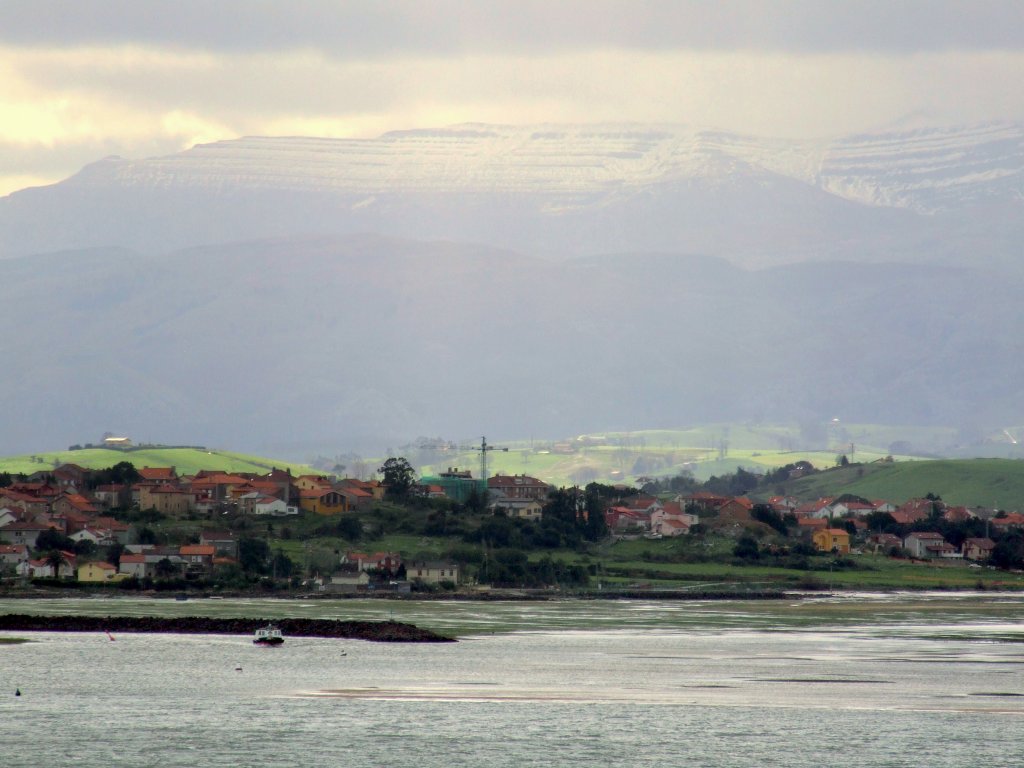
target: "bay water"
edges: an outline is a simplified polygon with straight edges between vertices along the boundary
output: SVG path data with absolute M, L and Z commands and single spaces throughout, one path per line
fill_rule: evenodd
M 788 766 L 1024 766 L 1024 597 L 1015 594 L 860 594 L 775 601 L 670 602 L 553 600 L 546 602 L 319 600 L 159 600 L 151 598 L 0 600 L 0 613 L 281 617 L 402 620 L 459 637 L 452 644 L 396 644 L 290 637 L 281 648 L 256 647 L 250 637 L 204 635 L 0 632 L 0 768 L 39 766 L 423 766 Z

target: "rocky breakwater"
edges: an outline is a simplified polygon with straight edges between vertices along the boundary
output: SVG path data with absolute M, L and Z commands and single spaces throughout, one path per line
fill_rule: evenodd
M 83 616 L 42 616 L 7 614 L 0 616 L 0 631 L 54 631 L 58 632 L 139 633 L 250 635 L 258 628 L 271 623 L 278 627 L 286 637 L 309 637 L 355 639 L 379 642 L 454 642 L 454 639 L 405 623 L 390 621 L 348 621 L 296 618 L 270 619 L 185 617 Z

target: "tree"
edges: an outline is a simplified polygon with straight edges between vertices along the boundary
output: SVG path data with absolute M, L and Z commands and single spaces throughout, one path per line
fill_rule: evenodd
M 239 562 L 243 570 L 247 573 L 265 574 L 267 572 L 270 553 L 269 546 L 265 540 L 249 538 L 244 538 L 239 541 Z
M 45 560 L 48 566 L 52 568 L 54 578 L 60 578 L 60 574 L 61 568 L 64 562 L 64 554 L 60 551 L 55 549 L 48 551 Z
M 336 528 L 337 534 L 348 541 L 355 542 L 361 538 L 363 531 L 362 521 L 357 516 L 351 515 L 343 515 L 338 521 Z
M 591 541 L 599 541 L 608 535 L 608 531 L 603 507 L 601 490 L 592 483 L 585 488 L 585 499 L 586 521 L 584 533 L 584 537 Z
M 403 457 L 389 457 L 377 471 L 383 476 L 382 482 L 389 496 L 398 499 L 403 499 L 407 497 L 412 486 L 415 476 L 415 471 L 408 461 Z
M 71 551 L 75 551 L 76 544 L 73 540 L 56 530 L 52 529 L 48 529 L 39 534 L 36 541 L 35 548 L 40 551 L 58 550 Z
M 750 561 L 755 561 L 759 559 L 760 555 L 758 544 L 756 540 L 751 535 L 743 534 L 737 541 L 732 554 L 737 558 Z
M 165 557 L 158 561 L 155 566 L 155 574 L 158 579 L 168 579 L 173 577 L 178 574 L 179 570 L 177 566 L 168 558 Z
M 106 558 L 109 563 L 113 564 L 116 568 L 120 568 L 120 560 L 124 550 L 124 545 L 119 541 L 114 541 L 116 542 L 107 548 Z

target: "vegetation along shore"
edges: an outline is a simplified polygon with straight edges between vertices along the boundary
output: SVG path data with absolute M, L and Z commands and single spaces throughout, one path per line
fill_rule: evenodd
M 0 631 L 50 631 L 61 632 L 210 634 L 233 635 L 250 635 L 258 628 L 269 623 L 266 619 L 192 617 L 84 616 L 36 616 L 20 614 L 0 615 Z M 437 642 L 454 642 L 454 639 L 406 623 L 391 621 L 343 621 L 316 619 L 285 618 L 272 621 L 287 636 L 350 639 L 380 642 L 403 642 L 414 643 Z

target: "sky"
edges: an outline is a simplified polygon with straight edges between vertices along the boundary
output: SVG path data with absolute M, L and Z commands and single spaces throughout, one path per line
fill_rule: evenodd
M 766 136 L 813 138 L 936 122 L 960 124 L 1024 118 L 1024 3 L 1017 0 L 715 0 L 564 0 L 332 0 L 174 0 L 4 0 L 0 5 L 0 196 L 28 186 L 53 183 L 108 155 L 137 158 L 175 153 L 198 143 L 255 135 L 376 136 L 387 131 L 475 122 L 523 124 L 599 122 L 674 123 Z

